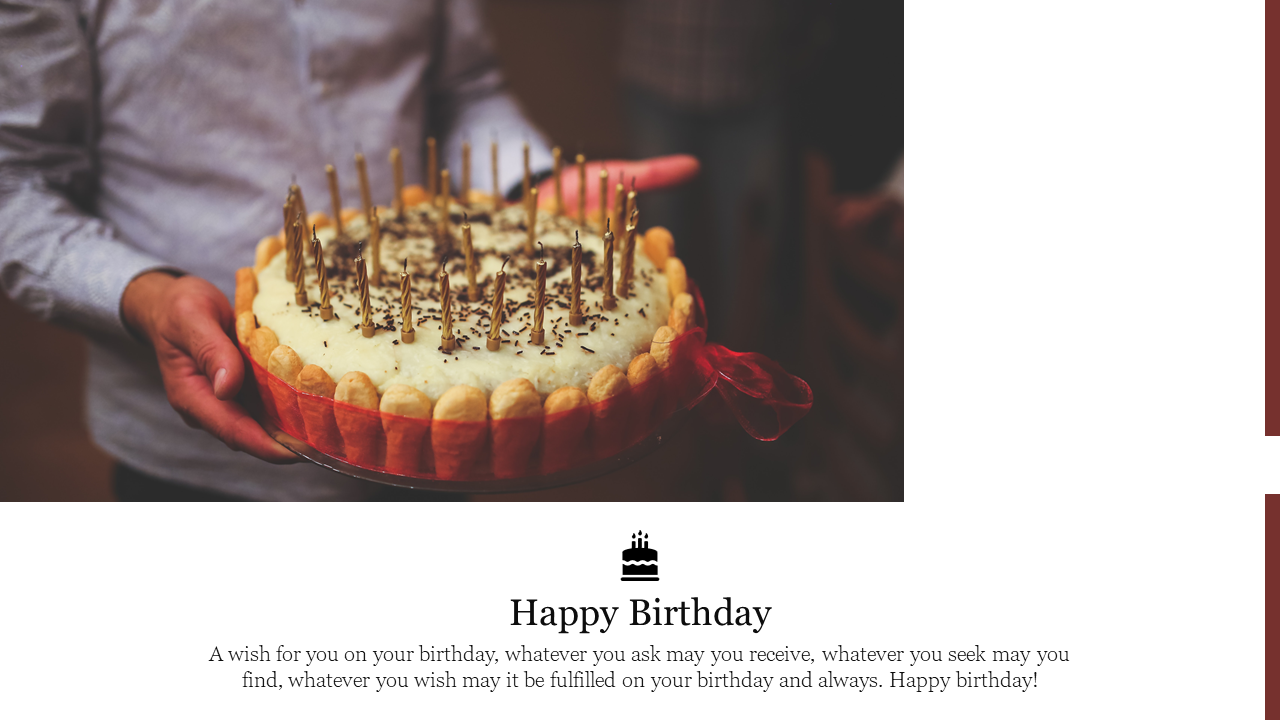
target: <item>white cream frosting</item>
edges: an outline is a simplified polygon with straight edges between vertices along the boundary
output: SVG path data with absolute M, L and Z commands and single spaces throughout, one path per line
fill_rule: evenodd
M 504 342 L 498 351 L 487 351 L 488 318 L 462 317 L 463 306 L 488 309 L 493 283 L 484 285 L 502 266 L 501 256 L 481 254 L 476 281 L 484 286 L 481 302 L 468 303 L 466 277 L 461 261 L 449 262 L 457 349 L 448 355 L 440 350 L 439 301 L 425 298 L 428 290 L 436 287 L 435 248 L 433 239 L 425 237 L 381 242 L 383 286 L 369 288 L 374 308 L 391 306 L 395 331 L 380 327 L 373 338 L 365 338 L 357 326 L 361 318 L 357 293 L 347 292 L 332 301 L 336 319 L 322 322 L 317 306 L 320 296 L 316 272 L 309 250 L 304 258 L 310 313 L 295 303 L 294 284 L 285 279 L 286 252 L 279 252 L 258 275 L 259 291 L 252 306 L 259 324 L 273 329 L 281 344 L 291 346 L 304 363 L 323 367 L 335 381 L 353 369 L 366 373 L 381 392 L 394 383 L 418 388 L 434 400 L 454 385 L 469 384 L 487 393 L 511 378 L 527 378 L 543 396 L 565 385 L 586 389 L 593 374 L 611 363 L 624 370 L 636 355 L 648 350 L 654 331 L 665 323 L 670 308 L 666 280 L 648 258 L 637 235 L 633 294 L 627 298 L 618 297 L 616 310 L 602 310 L 602 291 L 587 289 L 587 271 L 584 265 L 582 297 L 584 312 L 591 316 L 583 326 L 568 325 L 568 312 L 555 301 L 569 305 L 568 292 L 558 293 L 554 284 L 571 276 L 568 263 L 553 275 L 549 264 L 544 324 L 546 347 L 528 345 L 533 309 L 525 306 L 503 320 Z M 513 258 L 507 269 L 506 300 L 520 302 L 531 299 L 533 289 L 512 282 L 515 264 L 530 262 L 523 254 L 525 231 L 494 231 L 488 223 L 472 223 L 472 238 L 477 251 L 488 248 Z M 404 256 L 429 264 L 431 271 L 413 277 L 416 339 L 411 345 L 400 341 L 399 273 Z M 549 250 L 572 247 L 575 223 L 567 218 L 539 213 L 537 240 Z M 602 261 L 602 240 L 597 233 L 583 230 L 580 241 Z M 498 215 L 499 223 L 514 224 L 525 217 L 522 209 L 512 206 Z M 316 231 L 329 259 L 336 234 L 332 226 Z M 369 234 L 362 219 L 347 224 L 347 235 L 363 240 Z M 620 271 L 622 242 L 618 239 L 614 261 L 615 292 Z M 373 323 L 386 325 L 386 314 L 375 311 Z M 450 226 L 450 234 L 460 243 L 460 227 Z M 381 216 L 390 219 L 390 211 L 382 208 Z M 338 294 L 331 271 L 331 288 Z

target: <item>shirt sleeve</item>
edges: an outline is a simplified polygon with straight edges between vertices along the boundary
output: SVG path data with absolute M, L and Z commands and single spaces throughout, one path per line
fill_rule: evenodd
M 443 16 L 439 24 L 431 73 L 432 118 L 444 139 L 443 154 L 448 168 L 461 167 L 461 143 L 469 137 L 472 148 L 471 175 L 473 188 L 487 192 L 492 190 L 490 143 L 496 136 L 499 145 L 499 186 L 504 195 L 522 181 L 523 167 L 522 144 L 529 143 L 531 173 L 536 174 L 553 168 L 549 141 L 524 115 L 514 97 L 508 91 L 477 3 L 472 0 L 448 0 L 442 4 Z
M 10 298 L 42 318 L 93 335 L 128 336 L 119 311 L 124 289 L 134 277 L 153 269 L 173 269 L 128 244 L 111 225 L 90 213 L 95 174 L 91 147 L 94 123 L 93 70 L 90 46 L 73 3 L 17 2 L 0 7 L 0 47 L 6 47 L 5 63 L 0 63 L 0 286 Z

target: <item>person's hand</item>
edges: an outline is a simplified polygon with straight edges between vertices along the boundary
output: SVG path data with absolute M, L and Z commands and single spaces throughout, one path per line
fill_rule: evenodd
M 586 163 L 587 196 L 586 205 L 588 216 L 599 213 L 599 171 L 606 168 L 609 172 L 608 191 L 611 195 L 620 177 L 628 193 L 634 187 L 638 193 L 642 193 L 681 185 L 695 178 L 700 168 L 699 161 L 691 155 L 671 155 L 636 161 L 595 161 Z M 579 172 L 576 164 L 569 163 L 563 167 L 561 182 L 565 213 L 576 217 L 578 198 Z M 553 208 L 554 202 L 555 178 L 551 176 L 538 185 L 538 206 L 544 209 Z
M 234 450 L 245 452 L 272 463 L 297 462 L 297 457 L 270 437 L 258 423 L 234 400 L 244 380 L 244 360 L 228 334 L 233 326 L 232 308 L 223 293 L 206 280 L 192 276 L 176 277 L 162 272 L 151 272 L 134 279 L 127 287 L 121 302 L 121 312 L 126 325 L 154 347 L 168 400 L 189 426 L 204 429 Z

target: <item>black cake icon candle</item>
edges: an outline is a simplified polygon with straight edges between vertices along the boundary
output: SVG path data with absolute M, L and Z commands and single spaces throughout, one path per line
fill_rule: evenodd
M 657 551 L 649 547 L 648 535 L 639 530 L 632 535 L 631 546 L 622 553 L 623 562 L 621 580 L 626 581 L 658 581 Z

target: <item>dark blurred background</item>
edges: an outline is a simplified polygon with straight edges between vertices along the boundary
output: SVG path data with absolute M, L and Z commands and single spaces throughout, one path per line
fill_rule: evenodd
M 689 152 L 701 160 L 704 172 L 692 186 L 663 193 L 640 193 L 641 229 L 660 224 L 673 231 L 678 251 L 706 298 L 710 339 L 740 351 L 761 351 L 809 382 L 814 392 L 813 410 L 776 443 L 754 441 L 741 430 L 715 394 L 695 414 L 681 438 L 623 472 L 568 488 L 486 499 L 718 500 L 903 500 L 903 234 L 902 189 L 903 115 L 903 11 L 901 3 L 749 0 L 487 0 L 486 16 L 510 86 L 529 115 L 570 158 L 579 151 L 594 160 Z M 10 340 L 0 358 L 0 377 L 27 379 L 10 385 L 0 405 L 0 500 L 109 500 L 111 459 L 93 446 L 79 418 L 85 352 L 82 338 L 36 321 L 0 295 L 0 332 Z

